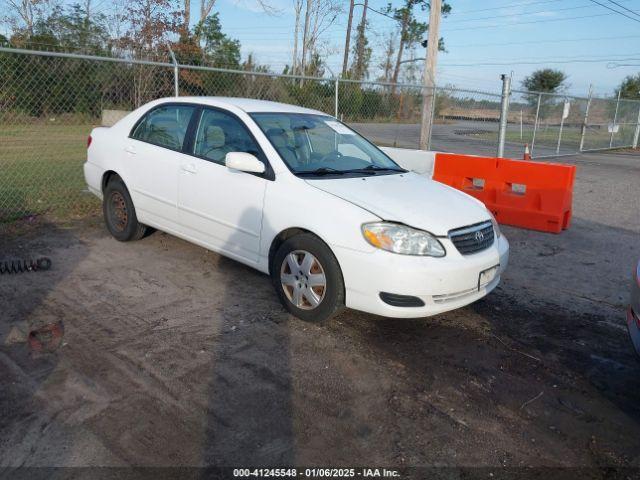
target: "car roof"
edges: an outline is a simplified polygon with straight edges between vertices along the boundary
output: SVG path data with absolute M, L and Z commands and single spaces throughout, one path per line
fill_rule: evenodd
M 238 108 L 248 113 L 268 112 L 287 113 L 301 113 L 321 115 L 328 115 L 320 111 L 283 103 L 261 100 L 236 97 L 198 96 L 182 96 L 180 97 L 171 97 L 162 99 L 163 101 L 172 102 L 181 101 L 190 102 L 219 107 L 223 108 L 234 107 Z

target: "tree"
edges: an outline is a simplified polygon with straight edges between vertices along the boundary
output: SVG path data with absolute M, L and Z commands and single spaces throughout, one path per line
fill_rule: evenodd
M 319 55 L 318 48 L 318 40 L 322 33 L 326 31 L 335 21 L 342 9 L 340 0 L 306 0 L 305 17 L 302 43 L 301 74 L 309 74 L 317 69 L 317 61 L 312 58 Z M 311 66 L 312 60 L 316 65 Z
M 48 0 L 5 0 L 1 3 L 5 5 L 8 13 L 7 19 L 14 29 L 14 33 L 18 30 L 25 30 L 27 35 L 34 35 L 34 26 L 37 20 L 46 16 L 45 12 L 49 6 Z
M 389 33 L 384 40 L 384 57 L 379 66 L 383 73 L 379 80 L 386 82 L 391 82 L 393 73 L 393 59 L 395 52 L 396 44 L 395 39 L 393 33 Z
M 540 69 L 535 71 L 524 79 L 522 83 L 523 88 L 530 92 L 536 92 L 557 93 L 567 87 L 564 84 L 567 78 L 566 74 L 559 70 L 547 68 L 548 69 Z
M 621 98 L 628 99 L 633 99 L 640 100 L 640 73 L 628 76 L 623 80 L 618 88 L 615 92 L 616 96 L 620 93 Z
M 240 43 L 238 40 L 229 38 L 222 30 L 218 12 L 208 17 L 196 27 L 195 32 L 196 37 L 200 39 L 202 46 L 202 52 L 208 63 L 218 67 L 233 68 L 238 68 L 240 65 Z
M 404 4 L 400 7 L 392 8 L 390 3 L 386 9 L 386 13 L 392 16 L 400 23 L 400 37 L 392 82 L 397 83 L 398 81 L 404 52 L 419 43 L 423 43 L 423 38 L 428 29 L 428 23 L 418 21 L 415 14 L 416 7 L 419 7 L 425 16 L 430 7 L 428 0 L 404 0 Z M 443 1 L 441 11 L 444 16 L 451 12 L 451 6 L 447 3 Z M 444 51 L 444 44 L 442 39 L 439 44 L 439 50 Z
M 353 17 L 354 4 L 354 0 L 350 0 L 347 28 L 344 51 L 343 54 L 343 59 L 342 76 L 345 77 L 347 72 L 349 55 L 351 32 Z M 366 5 L 364 8 L 366 12 Z M 365 5 L 367 1 L 365 0 Z
M 357 28 L 357 32 L 356 43 L 354 49 L 355 58 L 352 70 L 352 79 L 360 80 L 368 76 L 368 69 L 371 56 L 372 50 L 368 45 L 368 41 L 366 35 L 366 28 L 368 24 L 366 17 L 368 6 L 368 0 L 364 0 L 363 11 L 360 23 Z
M 294 36 L 293 48 L 292 55 L 291 72 L 294 76 L 297 72 L 298 58 L 298 45 L 300 24 L 300 20 L 303 2 L 303 0 L 294 0 L 295 21 Z

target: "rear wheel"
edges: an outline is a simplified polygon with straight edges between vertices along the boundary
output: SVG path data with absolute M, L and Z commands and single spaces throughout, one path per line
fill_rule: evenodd
M 288 311 L 302 320 L 320 322 L 327 320 L 340 311 L 344 306 L 344 285 L 341 270 L 335 257 L 327 245 L 314 235 L 305 233 L 287 239 L 277 251 L 272 262 L 271 273 L 272 281 L 282 303 Z
M 114 238 L 120 241 L 140 240 L 147 232 L 147 227 L 138 222 L 134 206 L 128 191 L 124 183 L 121 178 L 117 176 L 110 179 L 103 193 L 103 214 L 107 228 Z

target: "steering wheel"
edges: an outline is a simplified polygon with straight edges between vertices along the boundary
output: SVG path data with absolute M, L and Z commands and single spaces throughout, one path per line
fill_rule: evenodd
M 344 156 L 343 154 L 336 150 L 333 151 L 323 156 L 320 160 L 320 162 L 328 161 L 333 162 L 337 161 L 338 160 Z

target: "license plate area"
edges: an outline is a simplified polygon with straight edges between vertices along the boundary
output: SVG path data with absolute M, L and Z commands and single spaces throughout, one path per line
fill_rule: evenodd
M 496 278 L 499 268 L 499 264 L 494 266 L 480 272 L 478 280 L 478 290 L 486 286 L 492 282 Z

